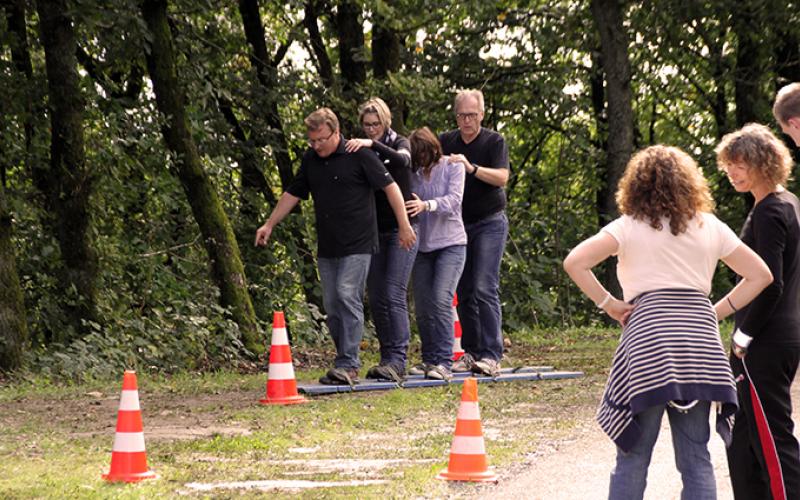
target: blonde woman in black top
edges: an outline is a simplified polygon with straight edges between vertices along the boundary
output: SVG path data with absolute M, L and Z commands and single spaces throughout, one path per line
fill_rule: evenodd
M 788 148 L 766 127 L 758 124 L 750 124 L 724 137 L 716 149 L 718 166 L 724 171 L 737 192 L 750 192 L 756 200 L 741 231 L 741 239 L 765 260 L 775 280 L 748 306 L 731 305 L 737 308 L 732 346 L 731 366 L 737 381 L 739 409 L 735 416 L 732 443 L 728 450 L 728 461 L 734 493 L 737 499 L 800 499 L 800 454 L 791 415 L 790 389 L 800 363 L 800 200 L 784 188 L 793 164 Z

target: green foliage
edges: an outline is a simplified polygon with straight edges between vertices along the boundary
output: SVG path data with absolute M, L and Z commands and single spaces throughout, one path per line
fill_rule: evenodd
M 147 33 L 136 1 L 117 2 L 112 10 L 103 2 L 87 0 L 71 6 L 81 48 L 89 58 L 80 58 L 87 162 L 96 188 L 91 198 L 93 242 L 100 260 L 98 317 L 86 336 L 66 345 L 53 343 L 57 338 L 76 338 L 63 316 L 64 307 L 79 299 L 75 290 L 61 290 L 57 277 L 61 258 L 51 227 L 52 217 L 33 175 L 49 158 L 44 61 L 35 14 L 28 12 L 29 49 L 33 72 L 29 81 L 21 76 L 11 57 L 7 19 L 0 15 L 0 93 L 8 119 L 0 125 L 0 148 L 6 195 L 14 223 L 14 241 L 32 345 L 27 366 L 79 378 L 115 371 L 125 364 L 164 372 L 238 365 L 245 355 L 228 312 L 218 308 L 219 294 L 209 276 L 209 262 L 182 187 L 173 174 L 177 160 L 164 147 L 151 84 L 144 74 Z M 487 99 L 484 125 L 502 132 L 509 146 L 512 175 L 507 187 L 510 234 L 503 263 L 501 288 L 506 332 L 512 334 L 526 327 L 588 325 L 602 320 L 599 314 L 566 277 L 560 264 L 569 249 L 607 223 L 597 216 L 598 193 L 604 188 L 598 166 L 604 164 L 607 120 L 598 55 L 599 41 L 587 2 L 524 0 L 441 2 L 404 0 L 356 3 L 364 10 L 366 45 L 357 52 L 371 64 L 374 20 L 394 30 L 401 44 L 400 65 L 383 80 L 368 77 L 356 95 L 391 97 L 402 109 L 401 133 L 425 125 L 440 133 L 455 126 L 451 99 L 458 88 L 482 88 Z M 320 12 L 319 27 L 326 56 L 334 69 L 334 85 L 324 86 L 304 20 L 304 1 L 260 2 L 273 87 L 265 87 L 256 74 L 237 4 L 171 0 L 169 12 L 180 80 L 195 144 L 237 234 L 253 304 L 264 331 L 268 331 L 273 311 L 284 310 L 295 343 L 316 345 L 328 341 L 322 318 L 320 290 L 313 285 L 315 236 L 311 203 L 282 221 L 267 248 L 252 248 L 254 235 L 283 189 L 276 152 L 285 152 L 295 167 L 306 146 L 303 117 L 322 104 L 334 108 L 348 131 L 356 119 L 356 102 L 341 93 L 344 83 L 337 66 L 338 46 L 333 12 Z M 716 168 L 713 149 L 721 135 L 737 127 L 738 90 L 746 64 L 737 57 L 740 45 L 732 12 L 726 2 L 651 1 L 627 4 L 625 24 L 630 45 L 636 147 L 663 142 L 684 148 L 698 160 L 716 197 L 718 215 L 734 229 L 740 228 L 749 206 Z M 800 66 L 795 52 L 778 53 L 780 40 L 797 40 L 799 23 L 776 21 L 775 15 L 796 21 L 798 8 L 778 8 L 772 0 L 754 19 L 765 42 L 756 62 L 765 69 L 751 85 L 759 95 L 753 108 L 762 122 L 772 122 L 763 104 L 792 67 Z M 243 185 L 242 162 L 251 153 L 264 182 L 263 192 Z M 734 278 L 722 268 L 713 282 L 715 296 L 729 289 Z M 263 112 L 276 102 L 285 144 Z M 25 123 L 32 126 L 31 142 L 26 146 Z

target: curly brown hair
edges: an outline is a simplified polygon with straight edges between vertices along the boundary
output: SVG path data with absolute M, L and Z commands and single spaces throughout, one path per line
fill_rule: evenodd
M 727 172 L 728 165 L 737 164 L 745 165 L 759 177 L 772 187 L 786 184 L 790 176 L 793 162 L 790 152 L 783 142 L 775 136 L 769 128 L 763 125 L 755 123 L 749 123 L 739 130 L 725 135 L 715 149 L 717 156 L 718 169 Z
M 639 151 L 631 158 L 621 179 L 616 194 L 616 200 L 620 213 L 648 222 L 651 227 L 658 230 L 663 229 L 662 218 L 668 218 L 671 233 L 675 236 L 686 231 L 689 221 L 699 212 L 711 212 L 713 208 L 713 201 L 705 178 L 695 162 L 687 153 L 676 147 L 660 145 L 655 145 Z

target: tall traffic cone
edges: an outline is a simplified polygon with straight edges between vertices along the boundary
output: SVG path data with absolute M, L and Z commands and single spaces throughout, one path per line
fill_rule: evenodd
M 155 473 L 148 470 L 146 455 L 142 420 L 139 402 L 136 372 L 127 369 L 124 373 L 115 437 L 113 444 L 110 471 L 102 476 L 105 480 L 113 482 L 134 482 L 156 477 Z
M 462 330 L 457 310 L 458 301 L 457 294 L 455 294 L 453 299 L 452 308 L 453 306 L 454 328 L 454 339 L 452 360 L 456 361 L 464 355 L 464 351 L 461 344 Z
M 261 404 L 284 404 L 282 405 L 305 403 L 306 399 L 298 394 L 297 389 L 291 354 L 283 312 L 274 312 L 272 337 L 270 353 L 268 378 L 265 398 L 259 400 Z
M 464 381 L 460 406 L 458 411 L 455 430 L 450 452 L 448 468 L 437 476 L 437 479 L 462 481 L 483 482 L 497 481 L 497 476 L 494 472 L 489 470 L 482 431 L 477 391 L 477 379 L 470 377 Z

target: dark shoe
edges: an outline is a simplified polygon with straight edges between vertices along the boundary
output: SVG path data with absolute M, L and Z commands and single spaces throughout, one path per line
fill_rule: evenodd
M 429 365 L 425 374 L 425 378 L 437 380 L 442 380 L 449 383 L 453 376 L 450 370 L 446 367 L 440 364 L 438 365 Z
M 358 374 L 358 370 L 354 368 L 332 368 L 323 376 L 319 380 L 320 383 L 326 385 L 348 385 L 352 386 L 359 383 Z
M 500 362 L 489 358 L 485 358 L 474 362 L 474 365 L 471 371 L 476 374 L 480 374 L 488 376 L 495 378 L 500 375 Z
M 399 371 L 396 369 L 394 365 L 378 365 L 369 369 L 365 378 L 371 379 L 392 381 L 399 384 L 404 381 L 405 370 Z

